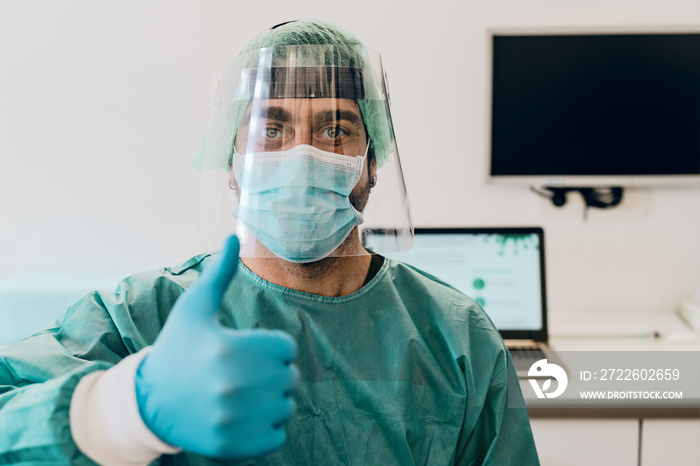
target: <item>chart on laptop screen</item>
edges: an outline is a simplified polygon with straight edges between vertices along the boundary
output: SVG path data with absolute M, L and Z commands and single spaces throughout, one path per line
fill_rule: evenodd
M 496 233 L 424 233 L 417 228 L 413 248 L 409 251 L 388 254 L 388 256 L 416 267 L 446 282 L 474 299 L 483 307 L 499 330 L 530 330 L 543 328 L 539 237 L 536 233 L 520 234 Z M 373 239 L 370 235 L 365 242 L 371 248 Z

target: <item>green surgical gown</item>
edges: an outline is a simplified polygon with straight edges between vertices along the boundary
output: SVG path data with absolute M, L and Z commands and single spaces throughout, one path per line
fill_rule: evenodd
M 211 464 L 388 465 L 426 464 L 437 465 L 524 465 L 539 464 L 525 408 L 508 408 L 508 397 L 522 400 L 520 389 L 509 368 L 510 357 L 491 321 L 474 301 L 438 280 L 397 261 L 386 259 L 376 276 L 359 291 L 344 297 L 322 297 L 278 286 L 261 279 L 240 263 L 220 309 L 220 320 L 224 326 L 241 329 L 264 328 L 287 330 L 296 340 L 301 381 L 294 395 L 298 409 L 287 426 L 288 440 L 281 450 L 249 461 L 222 461 L 185 453 L 160 457 L 160 464 L 202 465 Z M 46 330 L 0 350 L 0 463 L 45 464 L 94 464 L 78 450 L 71 437 L 68 412 L 71 395 L 81 376 L 94 371 L 108 368 L 154 342 L 177 298 L 196 281 L 210 256 L 200 254 L 181 265 L 131 276 L 118 285 L 116 292 L 94 292 L 83 297 Z

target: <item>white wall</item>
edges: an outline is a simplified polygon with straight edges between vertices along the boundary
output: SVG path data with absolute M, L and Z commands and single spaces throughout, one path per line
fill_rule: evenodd
M 689 25 L 694 18 L 700 31 L 700 4 L 695 0 L 513 0 L 487 1 L 435 0 L 415 5 L 411 2 L 366 0 L 347 2 L 270 0 L 263 2 L 205 1 L 110 1 L 0 0 L 0 279 L 26 271 L 73 271 L 134 272 L 179 262 L 200 251 L 196 222 L 197 174 L 187 166 L 189 157 L 198 147 L 205 128 L 211 75 L 255 34 L 275 24 L 292 19 L 316 17 L 335 21 L 358 35 L 369 46 L 382 52 L 389 75 L 396 131 L 416 226 L 543 225 L 547 234 L 550 309 L 554 313 L 574 309 L 670 310 L 700 285 L 700 189 L 632 191 L 620 210 L 590 212 L 588 222 L 582 221 L 582 207 L 576 203 L 558 211 L 522 188 L 485 185 L 487 83 L 486 28 L 491 27 Z

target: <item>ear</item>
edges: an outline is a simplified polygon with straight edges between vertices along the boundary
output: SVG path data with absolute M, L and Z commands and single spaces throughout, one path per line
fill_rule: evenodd
M 237 197 L 240 198 L 240 188 L 236 180 L 235 179 L 232 163 L 229 163 L 228 169 L 229 179 L 229 188 L 235 192 Z
M 376 187 L 377 179 L 377 167 L 376 158 L 372 153 L 372 157 L 367 157 L 368 166 L 367 167 L 370 188 Z

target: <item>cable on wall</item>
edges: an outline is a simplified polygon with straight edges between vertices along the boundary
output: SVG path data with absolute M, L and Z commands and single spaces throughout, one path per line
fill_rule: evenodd
M 589 187 L 548 187 L 538 188 L 531 186 L 530 190 L 537 194 L 550 200 L 555 206 L 560 207 L 564 206 L 567 201 L 567 194 L 570 192 L 578 192 L 582 197 L 585 203 L 584 217 L 586 221 L 588 209 L 592 207 L 602 209 L 612 208 L 618 205 L 622 202 L 624 192 L 622 187 L 599 187 L 595 188 Z

